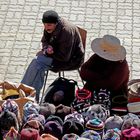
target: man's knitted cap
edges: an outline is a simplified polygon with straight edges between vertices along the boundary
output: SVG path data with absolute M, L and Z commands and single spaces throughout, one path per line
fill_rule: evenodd
M 49 11 L 44 12 L 42 19 L 42 22 L 45 23 L 57 23 L 59 19 L 58 13 L 52 10 L 47 10 Z

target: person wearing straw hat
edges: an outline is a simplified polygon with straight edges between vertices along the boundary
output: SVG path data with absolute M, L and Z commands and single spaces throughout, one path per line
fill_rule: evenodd
M 93 92 L 94 90 L 97 91 L 102 88 L 102 89 L 106 89 L 110 91 L 111 91 L 111 98 L 113 99 L 114 96 L 122 95 L 122 96 L 127 94 L 127 85 L 129 78 L 129 69 L 128 64 L 126 58 L 126 49 L 121 45 L 120 41 L 117 37 L 110 35 L 104 35 L 103 38 L 97 38 L 92 41 L 91 46 L 92 51 L 93 49 L 94 54 L 82 65 L 80 73 L 81 78 L 86 81 L 85 88 Z M 120 98 L 117 102 L 121 102 Z

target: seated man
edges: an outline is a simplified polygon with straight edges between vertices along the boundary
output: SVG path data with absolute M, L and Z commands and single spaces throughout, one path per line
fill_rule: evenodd
M 120 41 L 119 39 L 113 36 L 109 35 L 106 35 L 102 37 L 104 38 L 97 38 L 92 41 L 91 47 L 94 53 L 89 59 L 89 60 L 82 65 L 80 73 L 82 79 L 86 81 L 85 88 L 93 92 L 94 91 L 98 91 L 101 89 L 106 89 L 111 92 L 111 99 L 112 99 L 116 100 L 114 102 L 122 103 L 124 103 L 124 99 L 125 99 L 125 103 L 127 103 L 127 99 L 123 98 L 125 97 L 123 96 L 127 94 L 127 85 L 129 78 L 129 70 L 128 65 L 126 59 L 126 51 L 124 47 L 122 45 L 121 47 Z M 114 104 L 112 101 L 112 106 L 113 108 Z
M 36 89 L 36 101 L 39 102 L 39 94 L 44 82 L 45 71 L 51 69 L 56 72 L 62 70 L 71 70 L 79 68 L 82 63 L 83 63 L 84 59 L 84 51 L 80 34 L 77 27 L 74 25 L 68 22 L 62 18 L 58 16 L 58 14 L 54 11 L 50 10 L 45 12 L 44 12 L 43 16 L 42 21 L 44 25 L 44 31 L 43 36 L 41 41 L 42 43 L 42 49 L 41 51 L 37 53 L 37 58 L 33 59 L 26 72 L 21 83 L 23 83 L 33 87 Z

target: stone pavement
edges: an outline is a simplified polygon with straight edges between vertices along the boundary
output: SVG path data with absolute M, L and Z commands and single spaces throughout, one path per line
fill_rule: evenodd
M 88 33 L 87 34 L 87 39 L 86 56 L 85 60 L 87 60 L 92 54 L 90 47 L 91 40 L 97 37 L 101 37 L 105 34 L 111 34 L 116 36 L 120 38 L 123 44 L 127 50 L 127 59 L 129 63 L 131 73 L 130 76 L 132 78 L 140 78 L 140 0 L 0 0 L 0 80 L 8 80 L 14 82 L 20 82 L 25 71 L 30 62 L 40 48 L 40 41 L 42 34 L 43 26 L 41 22 L 42 15 L 44 11 L 51 9 L 56 10 L 59 14 L 61 16 L 67 19 L 77 25 L 86 29 Z M 69 77 L 80 81 L 77 71 L 65 73 Z M 58 76 L 54 73 L 49 73 L 48 81 L 50 82 Z

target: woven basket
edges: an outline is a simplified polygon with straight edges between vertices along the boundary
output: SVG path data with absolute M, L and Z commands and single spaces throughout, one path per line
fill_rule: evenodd
M 0 92 L 1 90 L 0 97 L 0 107 L 4 101 L 5 101 L 2 97 L 5 91 L 7 90 L 11 91 L 9 90 L 15 90 L 16 94 L 17 92 L 21 92 L 22 90 L 22 95 L 18 96 L 20 97 L 16 99 L 11 99 L 13 100 L 18 104 L 20 111 L 21 118 L 23 115 L 23 106 L 29 101 L 35 102 L 34 101 L 34 99 L 33 99 L 35 95 L 35 89 L 31 87 L 24 84 L 19 83 L 21 84 L 19 84 L 5 81 L 4 82 L 0 82 L 0 90 L 1 88 Z
M 140 79 L 133 79 L 135 80 L 131 80 L 128 84 L 128 103 L 135 102 L 140 102 Z

